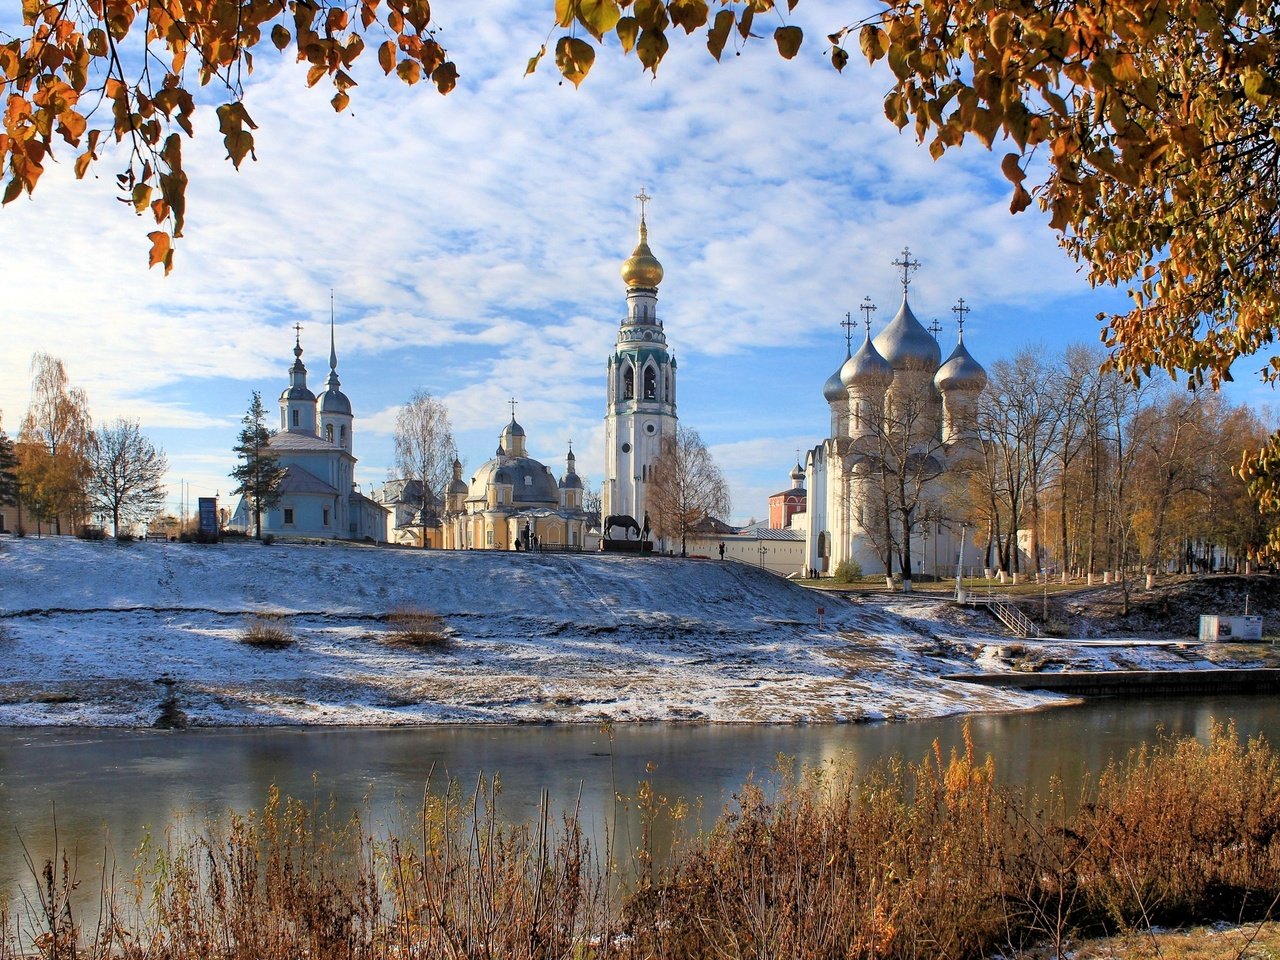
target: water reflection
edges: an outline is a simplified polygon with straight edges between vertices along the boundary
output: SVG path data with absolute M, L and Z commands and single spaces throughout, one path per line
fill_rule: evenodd
M 593 726 L 441 727 L 402 729 L 239 729 L 178 731 L 0 730 L 0 890 L 27 882 L 22 843 L 38 862 L 64 847 L 78 856 L 80 875 L 92 886 L 107 847 L 124 861 L 147 831 L 161 835 L 179 816 L 191 823 L 260 805 L 271 783 L 288 795 L 366 812 L 376 829 L 396 824 L 398 800 L 415 805 L 430 774 L 437 785 L 454 776 L 469 791 L 479 775 L 501 775 L 500 809 L 507 820 L 533 819 L 541 790 L 546 787 L 560 810 L 572 806 L 580 794 L 584 827 L 599 842 L 613 819 L 636 835 L 634 816 L 624 816 L 614 802 L 615 791 L 633 795 L 638 781 L 649 778 L 660 795 L 702 799 L 708 821 L 752 773 L 767 774 L 781 754 L 810 765 L 847 756 L 860 770 L 889 755 L 920 759 L 937 739 L 945 751 L 963 744 L 961 718 L 927 722 L 857 726 L 620 725 L 609 731 Z M 1212 718 L 1235 719 L 1242 734 L 1280 738 L 1280 711 L 1269 696 L 1251 697 L 1110 701 L 1037 713 L 972 717 L 972 734 L 980 752 L 994 755 L 1001 779 L 1041 791 L 1055 775 L 1072 789 L 1085 769 L 1097 770 L 1161 728 L 1172 734 L 1206 737 Z

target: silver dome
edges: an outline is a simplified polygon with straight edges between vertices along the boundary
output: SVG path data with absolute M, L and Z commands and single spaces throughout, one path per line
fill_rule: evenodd
M 321 413 L 352 415 L 351 403 L 346 395 L 334 387 L 330 387 L 319 399 L 319 409 Z
M 873 344 L 883 358 L 888 361 L 894 370 L 910 369 L 936 371 L 941 359 L 940 346 L 913 314 L 904 293 L 902 305 L 897 314 L 875 339 Z
M 301 400 L 315 403 L 316 397 L 308 388 L 299 386 L 301 387 L 290 387 L 283 391 L 280 398 L 283 401 Z
M 823 395 L 826 401 L 830 404 L 846 401 L 848 397 L 848 393 L 840 376 L 843 365 L 828 378 L 823 387 Z
M 893 366 L 877 350 L 871 339 L 868 331 L 867 336 L 859 350 L 845 362 L 840 371 L 841 380 L 847 389 L 860 385 L 866 384 L 885 388 L 893 376 Z
M 986 385 L 988 379 L 984 369 L 970 354 L 964 344 L 962 333 L 953 352 L 938 370 L 934 380 L 935 386 L 941 391 L 981 391 Z

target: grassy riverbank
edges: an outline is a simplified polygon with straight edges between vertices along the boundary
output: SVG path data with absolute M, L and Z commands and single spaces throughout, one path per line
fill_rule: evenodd
M 1207 742 L 1167 740 L 1144 748 L 1090 780 L 1080 795 L 1031 797 L 999 785 L 997 765 L 971 748 L 947 757 L 939 749 L 916 764 L 888 763 L 859 778 L 841 762 L 794 772 L 772 796 L 750 782 L 711 830 L 679 838 L 670 852 L 657 852 L 653 838 L 665 821 L 683 821 L 685 805 L 643 786 L 630 802 L 643 814 L 634 849 L 592 850 L 574 817 L 506 826 L 492 784 L 428 799 L 392 836 L 371 835 L 368 825 L 272 795 L 261 810 L 143 844 L 131 879 L 110 881 L 102 905 L 80 903 L 62 864 L 35 865 L 40 887 L 3 909 L 0 957 L 8 960 L 35 946 L 45 957 L 366 960 L 407 957 L 531 958 L 974 958 L 1063 951 L 1083 937 L 1119 935 L 1142 955 L 1179 956 L 1145 933 L 1156 927 L 1260 920 L 1270 915 L 1280 894 L 1280 757 L 1264 742 L 1241 742 L 1232 728 L 1218 728 Z M 1269 942 L 1238 929 L 1230 957 Z

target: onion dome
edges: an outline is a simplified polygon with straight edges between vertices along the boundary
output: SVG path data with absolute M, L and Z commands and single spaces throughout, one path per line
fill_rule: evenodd
M 621 266 L 621 276 L 628 287 L 656 288 L 663 278 L 664 272 L 662 265 L 651 252 L 647 242 L 647 227 L 642 216 L 639 231 L 639 241 L 632 254 Z
M 805 472 L 802 466 L 797 462 L 796 466 L 794 467 L 789 476 L 794 481 L 803 481 L 805 478 Z
M 848 392 L 841 378 L 842 365 L 828 378 L 823 387 L 823 396 L 830 405 L 848 400 Z M 846 363 L 850 360 L 847 354 Z
M 294 351 L 295 361 L 290 370 L 291 384 L 281 395 L 281 401 L 295 400 L 316 401 L 316 396 L 306 387 L 306 368 L 301 359 L 303 352 L 299 342 L 296 338 Z
M 874 340 L 874 345 L 883 358 L 888 361 L 894 370 L 909 369 L 936 371 L 941 359 L 940 349 L 936 341 L 912 313 L 904 293 L 902 305 L 897 314 Z
M 857 352 L 847 359 L 840 371 L 840 378 L 845 387 L 851 391 L 854 387 L 865 385 L 875 385 L 883 388 L 893 378 L 893 366 L 877 350 L 871 340 L 869 330 L 863 344 Z
M 566 462 L 566 471 L 559 481 L 559 487 L 562 489 L 582 489 L 582 480 L 576 473 L 576 459 L 571 449 L 570 449 L 567 455 Z
M 460 460 L 455 457 L 452 466 L 453 477 L 447 488 L 447 493 L 451 495 L 458 494 L 466 494 L 468 491 L 468 486 L 466 482 L 462 480 L 462 472 L 463 466 Z
M 954 351 L 938 370 L 933 382 L 939 391 L 966 391 L 979 392 L 985 387 L 988 379 L 984 369 L 970 354 L 964 344 L 961 331 Z

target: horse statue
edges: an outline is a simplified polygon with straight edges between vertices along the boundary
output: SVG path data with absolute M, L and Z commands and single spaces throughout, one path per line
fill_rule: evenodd
M 607 539 L 613 539 L 611 532 L 614 528 L 620 527 L 628 531 L 627 539 L 631 539 L 630 531 L 634 531 L 637 539 L 641 536 L 641 528 L 634 518 L 628 515 L 607 515 L 602 528 Z

